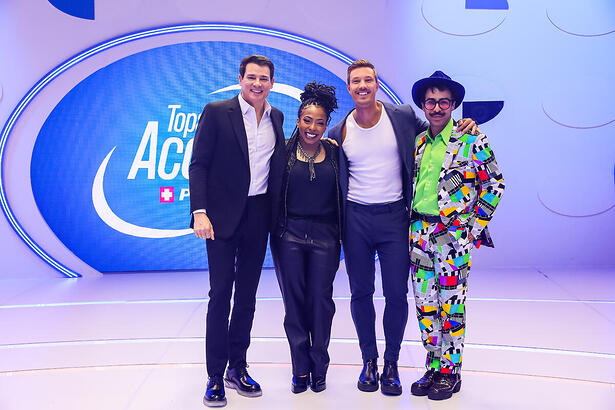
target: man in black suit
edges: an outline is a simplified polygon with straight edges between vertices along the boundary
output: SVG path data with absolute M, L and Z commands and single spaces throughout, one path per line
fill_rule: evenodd
M 246 352 L 249 345 L 256 300 L 256 292 L 265 255 L 268 234 L 276 201 L 272 196 L 278 194 L 284 163 L 283 113 L 265 100 L 274 84 L 274 65 L 267 57 L 252 55 L 243 59 L 240 65 L 239 83 L 241 87 L 241 93 L 232 99 L 207 104 L 203 111 L 195 135 L 192 157 L 189 169 L 189 180 L 192 220 L 191 224 L 197 237 L 207 240 L 206 245 L 209 265 L 210 287 L 206 326 L 206 362 L 209 379 L 203 404 L 213 408 L 226 405 L 224 386 L 235 389 L 241 395 L 253 397 L 262 395 L 261 387 L 247 373 Z M 229 305 L 234 283 L 235 289 L 232 313 Z

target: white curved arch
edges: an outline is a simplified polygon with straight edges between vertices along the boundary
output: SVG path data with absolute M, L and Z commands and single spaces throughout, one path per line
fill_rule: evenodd
M 285 84 L 275 83 L 275 81 L 271 91 L 278 93 L 283 94 L 300 101 L 300 95 L 303 91 L 293 86 Z M 226 91 L 233 90 L 240 90 L 241 86 L 238 84 L 234 84 L 220 89 L 212 92 L 210 94 L 214 94 Z
M 110 208 L 106 200 L 103 187 L 104 176 L 108 162 L 116 147 L 114 147 L 107 155 L 99 167 L 95 176 L 92 188 L 92 200 L 96 212 L 103 222 L 113 229 L 117 231 L 131 236 L 147 238 L 168 238 L 181 236 L 190 234 L 194 231 L 190 228 L 186 229 L 159 229 L 143 227 L 126 222 L 117 216 Z

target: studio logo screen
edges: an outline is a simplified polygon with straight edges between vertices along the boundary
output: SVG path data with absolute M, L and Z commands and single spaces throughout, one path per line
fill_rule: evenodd
M 164 270 L 207 269 L 205 242 L 195 238 L 188 226 L 190 218 L 189 209 L 188 171 L 194 135 L 203 107 L 210 102 L 230 98 L 238 94 L 238 66 L 242 58 L 251 54 L 267 55 L 275 63 L 275 85 L 267 100 L 285 113 L 284 131 L 287 139 L 294 129 L 300 94 L 305 84 L 313 80 L 335 86 L 340 107 L 331 120 L 334 125 L 353 105 L 343 80 L 312 61 L 282 50 L 247 43 L 208 41 L 168 45 L 131 55 L 100 69 L 82 81 L 63 97 L 46 120 L 37 137 L 31 160 L 31 182 L 35 201 L 46 222 L 60 240 L 77 256 L 101 272 Z M 273 266 L 269 254 L 264 266 Z

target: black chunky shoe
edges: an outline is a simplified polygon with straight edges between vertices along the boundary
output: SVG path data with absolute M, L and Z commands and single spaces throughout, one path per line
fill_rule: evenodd
M 385 361 L 384 366 L 380 380 L 381 384 L 380 388 L 382 393 L 386 395 L 397 396 L 402 394 L 402 388 L 400 380 L 397 366 L 397 362 L 389 361 Z
M 371 359 L 364 362 L 364 365 L 358 380 L 357 386 L 359 390 L 366 392 L 373 392 L 378 390 L 379 386 L 379 377 L 377 363 L 377 359 Z
M 209 407 L 222 407 L 226 405 L 227 401 L 225 396 L 224 385 L 222 378 L 222 376 L 211 376 L 208 381 L 205 395 L 203 399 L 204 404 Z
M 453 393 L 459 392 L 461 387 L 461 378 L 459 374 L 446 374 L 438 373 L 437 376 L 428 393 L 428 398 L 432 400 L 443 400 L 448 399 L 452 397 Z
M 310 387 L 312 391 L 316 392 L 316 393 L 324 391 L 326 388 L 326 380 L 325 376 L 312 376 L 312 379 Z
M 247 397 L 257 397 L 262 395 L 262 391 L 260 385 L 250 377 L 245 367 L 234 369 L 228 368 L 224 381 L 225 386 L 236 390 L 238 394 Z
M 418 380 L 411 385 L 411 394 L 418 396 L 424 396 L 428 394 L 429 390 L 434 383 L 434 379 L 436 372 L 434 369 L 428 369 L 423 376 L 423 377 Z
M 307 390 L 310 379 L 308 374 L 304 376 L 293 376 L 292 378 L 291 391 L 296 394 L 304 392 Z

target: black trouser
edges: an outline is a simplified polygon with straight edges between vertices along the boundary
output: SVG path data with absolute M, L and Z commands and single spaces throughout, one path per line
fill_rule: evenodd
M 210 283 L 209 301 L 206 322 L 206 363 L 209 376 L 222 376 L 228 362 L 230 368 L 246 367 L 246 352 L 250 343 L 250 333 L 254 315 L 257 289 L 266 250 L 268 231 L 270 224 L 270 201 L 266 194 L 249 198 L 238 228 L 230 238 L 207 240 L 207 248 Z M 229 321 L 231 295 L 233 290 L 233 283 L 235 288 L 232 313 Z M 215 221 L 211 221 L 213 225 L 215 231 Z
M 325 376 L 330 359 L 327 351 L 330 339 L 332 321 L 335 311 L 335 305 L 332 298 L 334 277 L 339 265 L 340 248 L 339 235 L 337 224 L 320 222 L 309 219 L 288 218 L 285 232 L 281 238 L 275 238 L 273 249 L 275 254 L 276 270 L 284 302 L 285 310 L 284 326 L 290 347 L 294 376 L 303 376 L 312 373 L 313 377 Z
M 375 255 L 377 251 L 380 264 L 385 305 L 383 323 L 386 346 L 383 359 L 390 361 L 398 360 L 408 315 L 408 303 L 407 298 L 410 260 L 409 251 L 409 219 L 405 201 L 401 200 L 394 203 L 386 204 L 363 205 L 347 201 L 345 227 L 343 236 L 345 260 L 351 291 L 351 313 L 356 328 L 363 360 L 370 360 L 378 357 L 375 323 L 376 316 L 373 300 L 375 288 Z

